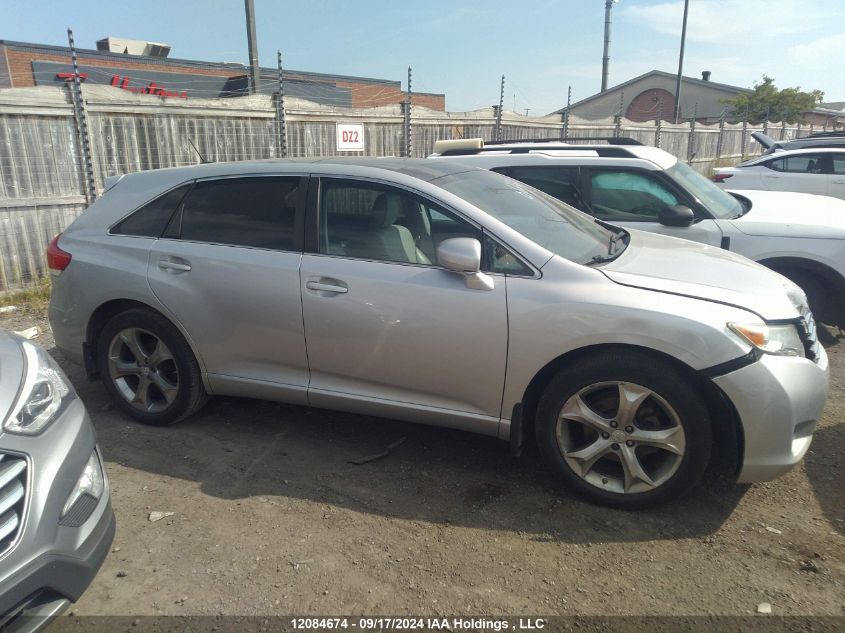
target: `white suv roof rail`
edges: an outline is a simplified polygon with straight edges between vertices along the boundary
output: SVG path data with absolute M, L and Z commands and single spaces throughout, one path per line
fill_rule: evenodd
M 588 147 L 579 142 L 584 141 L 605 141 L 607 145 L 599 145 L 600 149 L 609 146 L 642 146 L 643 144 L 635 139 L 624 137 L 579 137 L 562 140 L 551 138 L 506 140 L 498 141 L 485 141 L 481 138 L 444 140 L 435 141 L 434 154 L 442 156 L 469 155 L 477 154 L 487 151 L 515 151 L 526 152 L 534 149 L 538 150 L 549 149 L 552 144 L 555 151 L 564 151 L 568 150 L 581 151 L 588 148 L 593 149 L 593 143 Z

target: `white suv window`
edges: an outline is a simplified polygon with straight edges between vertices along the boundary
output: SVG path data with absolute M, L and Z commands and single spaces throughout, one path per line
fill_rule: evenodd
M 818 154 L 802 154 L 798 155 L 788 156 L 770 161 L 765 165 L 773 170 L 782 172 L 819 174 L 824 172 L 823 165 L 825 161 L 825 156 Z
M 591 207 L 594 215 L 601 219 L 611 221 L 642 221 L 657 222 L 660 211 L 665 207 L 679 204 L 677 197 L 661 183 L 645 174 L 628 171 L 601 170 L 593 173 L 591 179 Z

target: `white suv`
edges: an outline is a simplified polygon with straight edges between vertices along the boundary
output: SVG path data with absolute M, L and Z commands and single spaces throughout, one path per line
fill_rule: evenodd
M 733 167 L 719 168 L 714 171 L 713 181 L 723 188 L 797 192 L 832 196 L 845 199 L 845 147 L 810 147 L 799 149 L 787 149 L 779 150 L 739 164 Z
M 825 196 L 748 190 L 726 192 L 667 152 L 618 137 L 599 145 L 568 144 L 555 141 L 485 143 L 480 139 L 437 142 L 432 158 L 458 161 L 499 172 L 530 185 L 608 223 L 683 238 L 736 252 L 783 274 L 801 286 L 818 321 L 845 327 L 845 201 Z M 653 275 L 659 279 L 664 273 L 655 268 Z M 672 261 L 666 261 L 666 271 L 671 270 Z

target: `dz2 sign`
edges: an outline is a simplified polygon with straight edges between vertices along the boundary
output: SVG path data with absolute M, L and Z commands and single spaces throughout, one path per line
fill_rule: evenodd
M 364 128 L 363 124 L 350 124 L 336 123 L 337 147 L 337 152 L 357 151 L 364 151 Z

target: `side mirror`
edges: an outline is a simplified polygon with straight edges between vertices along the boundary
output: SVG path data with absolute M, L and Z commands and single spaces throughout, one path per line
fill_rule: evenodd
M 695 217 L 694 213 L 688 206 L 678 204 L 664 207 L 660 212 L 658 216 L 658 220 L 662 225 L 676 227 L 687 227 L 693 224 Z
M 468 288 L 482 290 L 492 290 L 494 286 L 493 279 L 480 271 L 481 263 L 481 243 L 478 239 L 461 237 L 442 240 L 437 249 L 437 260 L 440 265 L 449 270 L 464 276 Z

